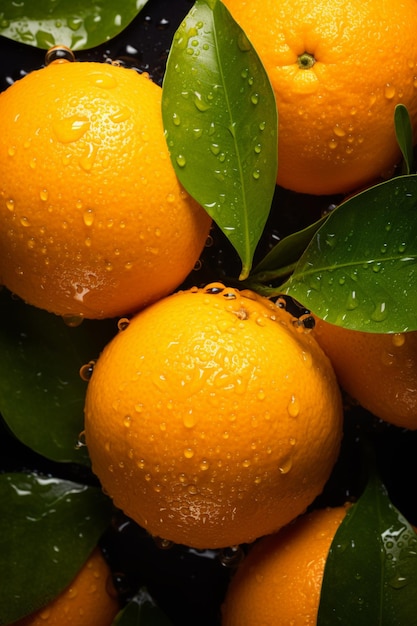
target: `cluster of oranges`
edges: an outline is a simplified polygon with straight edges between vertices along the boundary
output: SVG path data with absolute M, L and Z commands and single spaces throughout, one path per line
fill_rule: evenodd
M 14 83 L 0 97 L 0 282 L 28 303 L 73 320 L 121 317 L 118 333 L 98 357 L 86 392 L 85 435 L 93 470 L 114 504 L 152 535 L 199 549 L 215 549 L 258 541 L 231 583 L 223 613 L 224 625 L 315 623 L 325 560 L 332 538 L 344 517 L 345 507 L 304 513 L 322 491 L 338 458 L 343 428 L 342 388 L 375 416 L 403 428 L 417 429 L 417 333 L 374 335 L 335 327 L 311 316 L 308 323 L 287 311 L 281 298 L 275 303 L 251 291 L 215 283 L 178 291 L 199 258 L 210 231 L 211 218 L 181 186 L 171 164 L 161 117 L 161 89 L 147 75 L 115 65 L 58 60 Z M 392 121 L 395 104 L 405 103 L 417 129 L 417 13 L 414 0 L 392 1 L 377 5 L 356 0 L 321 1 L 309 7 L 301 0 L 291 2 L 224 0 L 253 42 L 270 75 L 279 110 L 279 184 L 297 192 L 316 194 L 348 193 L 390 175 L 400 159 Z M 78 593 L 76 581 L 58 601 L 19 624 L 110 624 L 118 605 L 107 586 L 89 596 L 105 609 L 91 620 L 70 615 L 65 623 L 63 610 Z M 80 576 L 90 572 L 95 590 L 107 576 L 88 562 Z M 266 588 L 274 589 L 273 600 L 266 602 Z M 78 583 L 86 590 L 91 581 Z

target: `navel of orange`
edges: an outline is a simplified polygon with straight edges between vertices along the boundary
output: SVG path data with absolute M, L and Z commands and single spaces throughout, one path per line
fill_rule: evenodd
M 278 0 L 224 0 L 225 4 L 251 40 L 264 64 L 275 92 L 279 114 L 278 183 L 294 191 L 313 194 L 329 194 L 350 192 L 391 175 L 401 156 L 394 132 L 394 109 L 399 102 L 407 106 L 415 133 L 417 129 L 417 16 L 415 0 L 386 0 L 382 3 L 377 0 Z

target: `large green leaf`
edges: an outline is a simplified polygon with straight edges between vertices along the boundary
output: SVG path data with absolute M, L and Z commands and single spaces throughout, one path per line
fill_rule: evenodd
M 395 178 L 367 190 L 349 199 L 332 212 L 313 238 L 288 281 L 279 290 L 291 296 L 325 320 L 347 328 L 373 332 L 400 332 L 417 330 L 417 175 L 411 175 Z
M 355 626 L 417 626 L 417 536 L 412 527 L 390 501 L 385 488 L 376 475 L 372 475 L 367 487 L 357 503 L 350 508 L 336 533 L 326 562 L 317 624 L 319 626 L 333 626 L 337 624 L 355 624 Z
M 117 616 L 111 626 L 172 626 L 172 623 L 165 614 L 156 604 L 154 600 L 146 588 L 141 588 L 135 596 L 124 608 Z
M 83 412 L 86 384 L 79 376 L 80 366 L 98 357 L 99 353 L 116 329 L 115 321 L 99 322 L 85 321 L 76 328 L 68 327 L 61 318 L 25 304 L 21 300 L 12 297 L 4 288 L 0 293 L 0 306 L 2 321 L 0 328 L 0 412 L 15 436 L 32 449 L 46 457 L 58 461 L 68 461 L 89 464 L 86 448 L 77 449 L 76 444 L 84 423 Z
M 33 474 L 12 473 L 0 475 L 0 624 L 8 624 L 48 603 L 67 586 L 85 561 L 109 523 L 112 511 L 111 502 L 99 489 L 55 478 L 38 476 Z
M 41 48 L 47 49 L 55 45 L 64 45 L 74 50 L 92 48 L 114 37 L 126 27 L 146 4 L 148 0 L 125 0 L 116 4 L 113 0 L 96 0 L 92 3 L 81 0 L 19 0 L 19 2 L 2 2 L 0 8 L 0 35 L 4 36 L 19 42 Z
M 276 181 L 277 147 L 277 114 L 273 90 L 259 57 L 241 29 L 220 0 L 197 0 L 175 34 L 168 60 L 163 85 L 162 109 L 167 141 L 174 167 L 181 182 L 188 191 L 210 214 L 238 252 L 242 262 L 242 279 L 247 276 L 251 267 L 253 255 L 269 214 Z

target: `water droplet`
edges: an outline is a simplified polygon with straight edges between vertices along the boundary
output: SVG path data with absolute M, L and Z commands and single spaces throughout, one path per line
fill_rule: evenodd
M 195 426 L 196 422 L 196 418 L 191 408 L 184 416 L 183 419 L 183 423 L 186 428 L 192 428 Z M 186 458 L 190 458 L 192 457 L 188 457 Z
M 387 309 L 386 304 L 385 302 L 381 302 L 376 304 L 375 308 L 371 315 L 371 318 L 373 321 L 380 322 L 385 320 L 387 316 Z
M 61 45 L 57 45 L 52 47 L 46 52 L 44 61 L 46 66 L 54 63 L 73 62 L 76 60 L 74 54 L 71 49 L 65 46 Z
M 89 208 L 90 209 L 85 210 L 83 214 L 83 219 L 84 223 L 86 226 L 90 226 L 93 224 L 94 220 L 94 213 L 93 209 Z
M 406 248 L 406 243 L 403 243 L 398 246 L 398 251 L 400 254 L 404 253 L 404 252 Z
M 222 548 L 218 556 L 220 562 L 224 567 L 233 568 L 238 566 L 244 558 L 245 554 L 243 548 L 237 545 L 226 548 Z
M 265 123 L 264 121 L 259 123 L 259 129 L 260 131 L 264 131 L 266 127 L 266 121 Z
M 389 100 L 393 99 L 396 93 L 396 89 L 395 88 L 392 84 L 388 83 L 385 86 L 384 90 L 384 94 L 385 98 L 389 99 Z
M 16 154 L 16 147 L 14 146 L 12 146 L 8 148 L 8 155 L 12 157 L 13 156 Z
M 198 92 L 194 92 L 194 98 L 193 102 L 196 107 L 200 112 L 204 112 L 210 109 L 210 103 L 209 103 L 205 100 L 203 98 L 202 94 Z
M 174 544 L 172 541 L 165 539 L 159 537 L 153 536 L 153 539 L 156 545 L 159 549 L 166 550 L 172 548 Z
M 90 129 L 90 122 L 86 117 L 82 117 L 78 115 L 74 115 L 69 117 L 60 120 L 60 121 L 53 124 L 53 131 L 58 141 L 64 144 L 77 141 Z
M 333 137 L 328 143 L 328 147 L 332 150 L 336 149 L 338 144 L 338 143 Z
M 252 177 L 256 180 L 258 180 L 260 177 L 260 173 L 259 169 L 254 169 L 252 173 Z
M 117 323 L 117 327 L 119 331 L 123 331 L 127 329 L 130 323 L 130 321 L 128 318 L 124 317 L 122 318 L 120 318 Z
M 299 403 L 295 396 L 296 395 L 292 395 L 289 403 L 287 407 L 287 410 L 290 416 L 295 418 L 299 415 L 300 407 L 299 408 Z
M 89 142 L 85 144 L 84 150 L 82 154 L 79 159 L 79 164 L 84 170 L 88 172 L 92 169 L 98 150 L 98 145 Z
M 338 124 L 336 124 L 333 129 L 334 134 L 338 137 L 343 137 L 346 135 L 346 131 Z
M 175 113 L 174 113 L 172 117 L 173 124 L 178 127 L 179 126 L 181 125 L 181 120 L 179 114 Z
M 212 143 L 210 146 L 210 150 L 216 157 L 220 152 L 221 150 L 219 144 L 215 143 Z
M 404 587 L 408 584 L 408 578 L 400 575 L 400 573 L 393 578 L 389 581 L 389 585 L 395 589 L 400 589 Z
M 79 374 L 81 378 L 81 379 L 87 382 L 91 379 L 96 361 L 95 360 L 91 360 L 86 364 L 80 367 Z
M 76 449 L 80 449 L 81 448 L 86 447 L 85 431 L 84 430 L 80 432 L 76 445 L 75 444 Z
M 20 222 L 23 227 L 28 227 L 30 226 L 30 222 L 28 218 L 26 216 L 22 216 L 20 219 Z
M 113 123 L 118 124 L 126 121 L 130 118 L 131 114 L 131 113 L 128 107 L 122 107 L 116 112 L 110 115 L 109 118 Z
M 346 308 L 349 310 L 353 310 L 357 308 L 359 304 L 356 291 L 352 290 L 348 295 L 346 303 Z
M 126 415 L 123 420 L 123 423 L 126 428 L 130 428 L 131 424 L 131 419 L 132 419 L 130 415 Z
M 47 190 L 46 189 L 42 189 L 39 194 L 40 199 L 43 201 L 47 201 L 49 195 Z
M 92 85 L 105 89 L 111 89 L 116 87 L 118 83 L 116 79 L 113 74 L 108 73 L 99 71 L 101 72 L 90 72 L 89 79 Z
M 281 463 L 280 462 L 279 468 L 278 468 L 281 474 L 287 474 L 291 470 L 293 461 L 291 456 L 290 456 L 286 459 Z
M 69 327 L 78 327 L 83 322 L 84 318 L 82 315 L 73 315 L 69 314 L 67 315 L 63 315 L 62 318 L 63 322 Z
M 184 448 L 184 457 L 188 459 L 191 459 L 194 455 L 194 450 L 190 448 L 186 448 L 185 450 Z
M 259 94 L 255 93 L 251 95 L 250 99 L 252 104 L 257 105 L 259 101 Z
M 186 161 L 185 157 L 181 154 L 179 155 L 177 155 L 176 160 L 178 166 L 182 168 L 185 167 L 186 163 Z
M 10 198 L 7 200 L 6 201 L 6 206 L 9 211 L 14 211 L 15 205 L 14 200 Z

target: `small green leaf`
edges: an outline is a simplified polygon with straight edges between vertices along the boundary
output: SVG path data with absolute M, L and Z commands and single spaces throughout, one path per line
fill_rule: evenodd
M 243 32 L 220 0 L 197 0 L 175 34 L 168 59 L 163 85 L 162 111 L 168 147 L 177 176 L 186 189 L 208 212 L 236 249 L 242 262 L 241 278 L 245 278 L 250 270 L 254 252 L 265 225 L 270 209 L 276 182 L 277 146 L 277 113 L 273 90 L 259 57 Z
M 86 560 L 110 522 L 112 510 L 111 501 L 99 489 L 59 479 L 31 474 L 12 473 L 0 475 L 0 624 L 8 624 L 42 607 L 58 595 L 71 581 Z
M 292 272 L 297 262 L 314 235 L 323 224 L 328 216 L 326 215 L 314 223 L 299 231 L 290 234 L 279 241 L 254 269 L 248 282 L 256 289 L 262 289 L 261 283 L 271 280 L 275 281 L 286 276 Z
M 157 605 L 152 597 L 146 588 L 141 588 L 136 595 L 117 616 L 111 626 L 172 626 L 172 623 Z
M 413 169 L 413 137 L 412 126 L 410 116 L 406 106 L 402 104 L 399 104 L 395 107 L 394 118 L 396 137 L 403 156 L 404 161 L 403 174 L 410 174 Z
M 0 413 L 16 437 L 35 451 L 52 460 L 89 464 L 89 458 L 85 448 L 76 449 L 78 437 L 84 426 L 83 412 L 86 384 L 79 376 L 80 366 L 98 357 L 101 350 L 116 330 L 114 321 L 99 322 L 86 320 L 76 328 L 68 327 L 61 318 L 25 304 L 13 296 L 4 288 L 0 293 L 0 306 L 2 317 L 0 328 Z
M 317 232 L 297 265 L 293 274 L 279 290 L 293 297 L 320 317 L 330 322 L 347 328 L 373 332 L 403 332 L 417 329 L 417 175 L 412 175 L 395 178 L 367 190 L 351 198 L 335 209 Z
M 354 624 L 358 626 L 376 625 L 381 626 L 417 626 L 417 536 L 412 527 L 391 502 L 384 486 L 376 476 L 372 475 L 364 492 L 356 504 L 349 509 L 335 536 L 326 562 L 317 623 L 318 626 L 333 626 L 337 624 Z
M 3 2 L 0 8 L 0 35 L 31 46 L 47 49 L 55 45 L 63 45 L 73 50 L 86 49 L 100 45 L 120 33 L 134 18 L 145 5 L 148 0 L 125 0 L 121 3 L 116 3 L 112 0 L 96 0 L 93 4 L 83 0 L 21 0 L 17 2 Z

